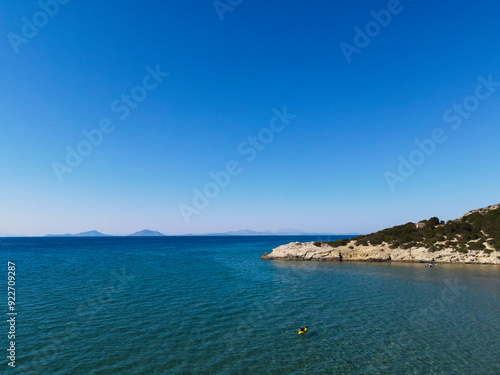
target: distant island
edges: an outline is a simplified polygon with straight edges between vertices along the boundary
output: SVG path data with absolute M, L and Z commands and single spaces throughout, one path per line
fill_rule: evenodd
M 264 231 L 256 231 L 247 229 L 232 231 L 216 233 L 212 233 L 202 234 L 201 236 L 288 236 L 297 236 L 302 235 L 300 236 L 309 235 L 333 235 L 330 233 L 319 233 L 307 232 L 297 229 L 290 229 L 281 229 L 277 231 L 272 231 L 268 230 Z M 194 236 L 194 234 L 190 234 L 190 235 Z M 199 236 L 201 235 L 195 235 Z
M 83 232 L 76 234 L 48 234 L 44 237 L 113 237 L 113 235 L 104 234 L 95 230 L 90 230 L 92 231 Z M 149 237 L 156 236 L 165 236 L 165 235 L 161 233 L 156 231 L 147 230 L 143 230 L 129 235 L 127 236 L 145 236 Z
M 240 230 L 216 233 L 196 234 L 186 234 L 186 236 L 285 236 L 314 235 L 332 235 L 329 233 L 313 233 L 295 229 L 283 229 L 276 231 L 257 231 L 245 229 L 244 230 Z M 108 237 L 113 235 L 104 234 L 95 230 L 74 234 L 48 234 L 44 237 Z M 157 231 L 153 231 L 146 229 L 127 235 L 128 236 L 155 237 L 166 236 L 166 235 Z
M 108 237 L 112 235 L 107 235 L 102 233 L 95 230 L 91 230 L 91 231 L 82 232 L 77 234 L 48 234 L 44 237 Z
M 141 230 L 143 231 L 136 232 L 128 236 L 135 236 L 150 237 L 154 237 L 165 236 L 165 235 L 157 231 L 145 230 Z
M 274 260 L 348 261 L 389 261 L 465 263 L 500 264 L 500 204 L 470 211 L 457 219 L 444 222 L 435 217 L 416 223 L 409 223 L 382 230 L 371 234 L 327 242 L 320 241 L 303 243 L 294 242 L 275 248 L 270 254 L 265 253 L 261 259 Z

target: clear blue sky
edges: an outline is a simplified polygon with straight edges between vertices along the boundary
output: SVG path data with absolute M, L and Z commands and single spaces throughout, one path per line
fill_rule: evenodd
M 336 233 L 368 232 L 436 215 L 445 220 L 455 218 L 468 210 L 500 202 L 500 122 L 500 86 L 479 87 L 481 77 L 500 83 L 500 2 L 490 1 L 435 2 L 426 0 L 402 1 L 399 5 L 385 1 L 356 2 L 340 1 L 232 1 L 231 12 L 218 3 L 219 14 L 211 1 L 192 0 L 132 2 L 71 1 L 56 8 L 50 0 L 45 8 L 54 15 L 49 17 L 36 1 L 11 1 L 2 6 L 0 57 L 0 233 L 39 235 L 50 233 L 73 233 L 94 229 L 111 234 L 126 234 L 146 228 L 169 234 L 200 233 L 248 228 L 257 230 L 289 228 Z M 53 166 L 66 164 L 67 146 L 76 149 L 85 138 L 82 132 L 98 129 L 101 120 L 108 118 L 112 129 L 70 172 L 57 176 Z M 233 159 L 240 169 L 206 206 L 193 207 L 194 189 L 203 190 L 211 180 L 209 173 L 221 171 Z M 440 127 L 445 133 L 429 155 L 419 154 L 415 141 L 428 138 Z M 275 110 L 282 112 L 285 106 L 290 117 L 286 126 L 278 119 L 274 124 L 279 131 L 268 130 Z M 132 92 L 141 99 L 126 115 L 121 99 Z M 399 174 L 400 156 L 408 160 L 413 151 L 414 172 Z M 394 11 L 389 22 L 384 11 L 378 27 L 371 12 L 389 9 Z M 259 133 L 270 143 L 252 146 L 247 137 L 258 137 Z M 149 79 L 147 67 L 171 74 Z M 340 43 L 358 48 L 346 59 Z M 197 211 L 184 220 L 179 206 Z M 358 36 L 355 27 L 372 35 L 369 42 Z M 459 115 L 454 104 L 465 105 L 470 109 Z M 40 25 L 36 34 L 26 21 Z M 140 88 L 145 78 L 149 91 Z M 252 147 L 256 157 L 248 162 Z

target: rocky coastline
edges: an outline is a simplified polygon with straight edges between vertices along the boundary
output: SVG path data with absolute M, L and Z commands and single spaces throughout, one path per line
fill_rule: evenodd
M 267 260 L 324 261 L 336 262 L 347 261 L 360 261 L 383 262 L 389 261 L 408 262 L 431 263 L 457 263 L 480 264 L 499 264 L 498 252 L 486 253 L 482 251 L 477 251 L 471 250 L 466 253 L 457 252 L 454 248 L 447 248 L 440 250 L 431 252 L 426 248 L 421 247 L 417 248 L 404 249 L 400 248 L 391 249 L 387 244 L 362 246 L 356 244 L 353 239 L 345 245 L 333 248 L 326 243 L 310 242 L 302 243 L 298 242 L 294 242 L 277 247 L 270 254 L 266 253 L 260 258 Z
M 435 217 L 416 223 L 411 222 L 366 235 L 334 241 L 326 242 L 319 241 L 302 243 L 294 242 L 275 248 L 270 254 L 266 253 L 260 258 L 267 260 L 284 260 L 329 261 L 335 262 L 346 261 L 370 261 L 383 262 L 387 261 L 441 263 L 500 264 L 500 203 L 486 207 L 470 211 L 459 218 L 445 222 Z

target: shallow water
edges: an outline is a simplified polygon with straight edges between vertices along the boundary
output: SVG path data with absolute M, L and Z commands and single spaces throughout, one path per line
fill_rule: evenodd
M 0 373 L 81 374 L 471 374 L 500 374 L 500 267 L 472 265 L 439 265 L 433 268 L 407 263 L 334 263 L 263 261 L 258 258 L 278 245 L 297 240 L 316 240 L 316 237 L 167 237 L 163 238 L 43 238 L 1 239 L 0 257 L 5 270 L 2 282 L 6 291 L 7 260 L 16 263 L 17 322 L 16 327 L 16 369 L 9 369 L 6 358 L 0 366 Z M 301 325 L 310 326 L 306 335 L 293 334 Z M 1 339 L 7 349 L 7 333 Z

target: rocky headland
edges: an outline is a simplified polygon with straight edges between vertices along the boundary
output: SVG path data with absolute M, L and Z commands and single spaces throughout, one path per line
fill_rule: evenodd
M 500 204 L 488 207 L 471 211 L 456 220 L 451 220 L 446 223 L 435 217 L 416 223 L 409 223 L 380 231 L 368 235 L 328 242 L 317 241 L 304 243 L 294 242 L 275 248 L 270 254 L 265 253 L 261 259 L 274 260 L 296 260 L 319 261 L 391 261 L 437 263 L 457 263 L 500 264 Z

